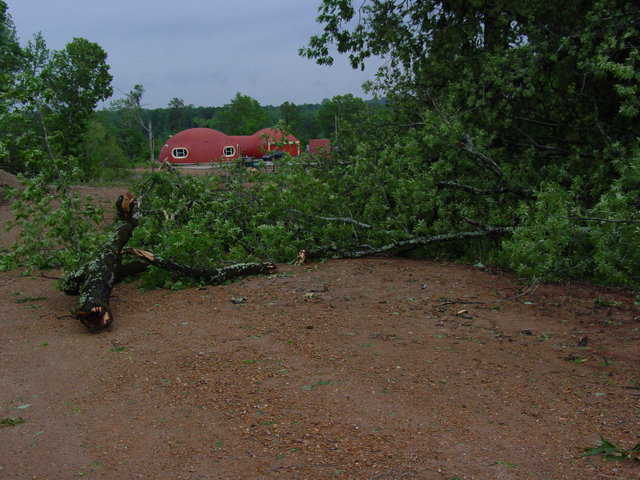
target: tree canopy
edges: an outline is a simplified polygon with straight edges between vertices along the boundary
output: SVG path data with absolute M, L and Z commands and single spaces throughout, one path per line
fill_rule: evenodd
M 62 136 L 61 148 L 63 153 L 74 153 L 75 149 L 91 115 L 99 102 L 107 99 L 111 96 L 113 91 L 111 85 L 112 77 L 109 71 L 109 66 L 106 62 L 107 54 L 99 45 L 82 38 L 74 38 L 64 49 L 54 52 L 49 63 L 43 73 L 50 94 L 48 98 L 51 110 L 56 117 L 55 121 L 64 126 L 61 130 Z
M 269 125 L 269 119 L 267 114 L 261 107 L 258 101 L 248 96 L 238 92 L 229 104 L 225 105 L 219 113 L 214 117 L 210 123 L 210 127 L 220 130 L 231 135 L 249 135 Z
M 8 12 L 7 4 L 2 0 L 0 0 L 0 98 L 5 96 L 8 86 L 11 84 L 12 76 L 18 68 L 20 61 L 21 53 L 12 19 Z
M 3 67 L 0 71 L 0 95 L 3 106 L 0 110 L 0 139 L 7 149 L 2 161 L 3 166 L 15 171 L 37 168 L 34 164 L 27 166 L 29 159 L 35 151 L 45 152 L 49 163 L 54 158 L 82 154 L 83 135 L 98 103 L 112 95 L 110 68 L 106 62 L 107 54 L 100 46 L 82 38 L 76 38 L 59 51 L 50 51 L 42 34 L 38 33 L 24 47 L 20 47 L 4 2 L 0 2 L 0 63 Z
M 370 141 L 360 149 L 379 158 L 389 155 L 388 167 L 401 173 L 403 162 L 419 162 L 421 173 L 410 174 L 406 163 L 403 174 L 426 180 L 421 186 L 430 192 L 411 216 L 434 232 L 462 228 L 466 221 L 513 226 L 516 232 L 495 250 L 502 262 L 525 274 L 549 279 L 585 275 L 637 279 L 629 263 L 620 256 L 638 246 L 635 226 L 640 188 L 639 98 L 640 78 L 640 4 L 613 0 L 573 0 L 559 5 L 540 0 L 475 1 L 393 0 L 322 0 L 318 20 L 322 29 L 299 53 L 322 64 L 332 64 L 331 47 L 348 56 L 354 68 L 362 68 L 371 56 L 382 56 L 386 61 L 369 87 L 387 96 L 392 113 L 391 126 L 378 130 L 379 141 Z M 386 192 L 382 208 L 394 207 L 395 199 Z

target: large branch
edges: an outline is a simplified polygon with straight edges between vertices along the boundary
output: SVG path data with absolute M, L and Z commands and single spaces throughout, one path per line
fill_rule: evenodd
M 121 267 L 121 260 L 122 250 L 130 238 L 138 222 L 137 211 L 139 207 L 138 202 L 131 193 L 118 198 L 116 205 L 118 216 L 114 224 L 112 233 L 102 246 L 95 258 L 86 264 L 78 275 L 71 275 L 81 282 L 78 290 L 80 295 L 78 306 L 75 311 L 75 316 L 92 332 L 97 332 L 106 328 L 114 321 L 109 304 L 109 298 Z M 68 288 L 72 285 L 73 281 L 66 282 Z
M 273 272 L 276 268 L 274 264 L 270 263 L 242 263 L 220 268 L 195 267 L 177 263 L 154 254 L 148 251 L 136 248 L 126 248 L 124 253 L 133 255 L 157 267 L 188 277 L 202 281 L 209 285 L 218 285 L 234 278 L 257 274 L 267 274 Z
M 88 263 L 78 270 L 70 272 L 63 277 L 59 288 L 67 295 L 79 295 L 81 287 L 86 278 Z M 118 283 L 125 279 L 125 278 L 141 274 L 148 269 L 149 265 L 148 263 L 140 261 L 134 261 L 132 262 L 122 263 L 116 272 L 115 277 L 115 283 Z
M 116 202 L 116 206 L 117 216 L 110 228 L 115 232 L 124 227 L 123 222 L 126 224 L 133 221 L 132 229 L 136 227 L 139 220 L 143 216 L 142 201 L 146 192 L 152 187 L 155 181 L 152 176 L 141 184 L 140 194 L 136 200 L 132 194 L 128 193 L 123 197 L 119 197 Z M 89 261 L 76 270 L 66 273 L 60 284 L 60 289 L 65 293 L 69 295 L 76 295 L 80 294 L 81 288 L 87 277 L 88 271 L 94 261 Z M 148 266 L 137 261 L 135 265 L 125 264 L 119 265 L 115 273 L 115 281 L 117 282 L 131 275 L 142 273 Z M 123 207 L 131 211 L 127 213 L 122 211 Z M 113 237 L 113 233 L 110 238 L 106 243 L 110 243 Z
M 370 256 L 385 254 L 397 254 L 409 251 L 419 247 L 434 243 L 438 243 L 466 239 L 470 239 L 483 237 L 504 235 L 513 231 L 513 227 L 501 227 L 483 226 L 483 230 L 479 231 L 463 232 L 437 235 L 429 237 L 417 237 L 393 242 L 380 247 L 374 247 L 367 245 L 361 245 L 351 249 L 344 249 L 333 246 L 322 247 L 309 251 L 305 251 L 305 258 L 317 258 L 329 255 L 335 258 L 360 258 Z

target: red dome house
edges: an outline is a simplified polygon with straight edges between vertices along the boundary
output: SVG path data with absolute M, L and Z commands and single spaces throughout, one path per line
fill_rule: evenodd
M 249 136 L 231 136 L 210 128 L 192 128 L 180 132 L 168 139 L 166 143 L 160 150 L 159 161 L 179 165 L 207 164 L 228 161 L 244 157 L 262 158 L 270 152 L 281 151 L 297 157 L 300 153 L 300 141 L 292 135 L 284 136 L 280 130 L 265 128 Z

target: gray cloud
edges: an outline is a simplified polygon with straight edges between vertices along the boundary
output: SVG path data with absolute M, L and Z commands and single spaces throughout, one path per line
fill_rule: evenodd
M 113 0 L 106 2 L 95 0 L 58 0 L 54 2 L 39 0 L 7 0 L 22 42 L 28 40 L 35 32 L 42 31 L 51 49 L 60 49 L 74 37 L 84 37 L 101 45 L 108 52 L 117 98 L 138 82 L 146 88 L 145 101 L 151 106 L 164 106 L 174 96 L 196 105 L 221 105 L 228 102 L 238 91 L 256 98 L 263 104 L 279 104 L 288 100 L 297 103 L 318 102 L 325 98 L 346 93 L 362 95 L 361 84 L 373 76 L 376 64 L 364 72 L 351 70 L 346 59 L 337 58 L 334 67 L 322 67 L 298 56 L 297 52 L 319 28 L 315 21 L 319 0 L 249 0 L 221 1 L 184 0 L 177 2 L 162 0 Z

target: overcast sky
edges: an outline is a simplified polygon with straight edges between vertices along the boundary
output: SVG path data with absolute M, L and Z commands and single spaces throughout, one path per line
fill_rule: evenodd
M 144 101 L 149 107 L 163 107 L 174 97 L 182 98 L 188 105 L 217 106 L 228 103 L 237 91 L 251 96 L 264 105 L 278 105 L 285 101 L 297 103 L 319 103 L 322 99 L 348 93 L 364 97 L 361 84 L 374 76 L 376 64 L 372 64 L 363 72 L 351 69 L 345 57 L 337 57 L 334 66 L 317 66 L 313 61 L 299 57 L 297 52 L 320 27 L 315 21 L 320 0 L 113 0 L 6 0 L 22 44 L 41 30 L 50 49 L 60 49 L 75 37 L 83 37 L 100 45 L 107 51 L 113 77 L 114 98 L 122 97 L 136 83 L 142 83 L 146 90 Z

